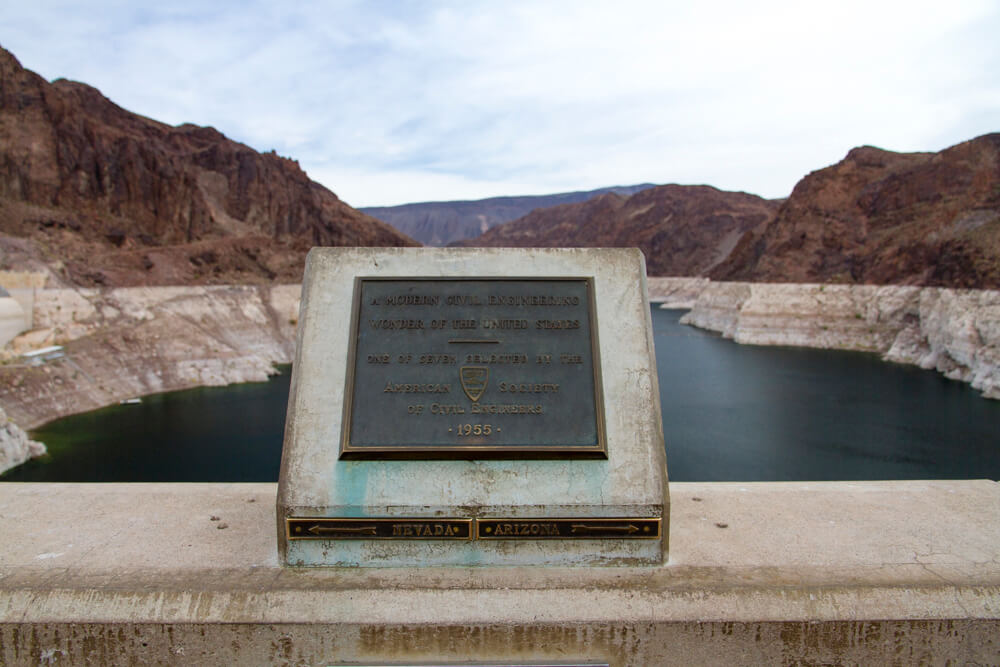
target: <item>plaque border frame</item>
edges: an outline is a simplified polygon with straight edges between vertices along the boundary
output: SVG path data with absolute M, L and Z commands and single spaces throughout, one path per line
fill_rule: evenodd
M 338 460 L 393 460 L 512 459 L 607 459 L 607 439 L 595 290 L 593 276 L 384 276 L 355 276 L 352 294 L 349 344 Z M 362 282 L 408 281 L 460 283 L 465 282 L 544 282 L 565 281 L 582 282 L 586 285 L 594 392 L 594 402 L 597 442 L 594 446 L 566 445 L 509 446 L 465 445 L 444 448 L 430 445 L 370 446 L 351 446 L 350 437 L 360 320 Z

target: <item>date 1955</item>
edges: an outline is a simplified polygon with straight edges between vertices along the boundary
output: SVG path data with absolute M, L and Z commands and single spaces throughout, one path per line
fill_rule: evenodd
M 464 423 L 456 425 L 455 429 L 449 429 L 450 432 L 454 432 L 459 436 L 488 436 L 501 429 L 496 429 L 490 424 L 477 424 Z

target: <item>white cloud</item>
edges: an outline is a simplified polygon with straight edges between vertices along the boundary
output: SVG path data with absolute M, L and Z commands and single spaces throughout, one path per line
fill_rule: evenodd
M 542 192 L 646 181 L 700 183 L 784 197 L 804 173 L 838 160 L 853 146 L 867 142 L 896 150 L 933 150 L 998 128 L 1000 113 L 1000 6 L 992 2 L 869 2 L 811 3 L 763 0 L 757 3 L 567 2 L 358 2 L 278 4 L 178 3 L 146 10 L 130 3 L 15 5 L 0 8 L 0 43 L 45 77 L 67 76 L 93 84 L 124 107 L 167 122 L 210 124 L 237 140 L 299 159 L 305 169 L 355 206 Z

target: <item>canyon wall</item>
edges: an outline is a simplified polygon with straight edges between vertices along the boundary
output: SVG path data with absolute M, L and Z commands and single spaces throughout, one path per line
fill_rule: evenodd
M 730 281 L 838 284 L 916 285 L 965 289 L 1000 289 L 1000 133 L 990 133 L 933 153 L 897 153 L 870 146 L 854 148 L 840 162 L 804 176 L 769 221 L 745 232 L 720 264 L 702 274 L 719 281 Z
M 714 331 L 741 344 L 780 345 L 877 352 L 885 361 L 911 364 L 938 371 L 950 378 L 971 384 L 987 398 L 1000 399 L 1000 291 L 897 286 L 745 283 L 737 282 L 706 282 L 691 311 L 680 322 Z M 651 295 L 664 294 L 664 307 L 687 307 L 688 294 L 679 299 L 670 298 L 669 278 L 666 283 L 650 286 Z
M 661 277 L 647 276 L 647 289 L 650 302 L 660 304 L 665 308 L 690 310 L 696 303 L 709 284 L 710 279 L 702 277 Z
M 22 66 L 12 54 L 0 47 L 0 255 L 3 269 L 38 270 L 49 276 L 49 284 L 95 287 L 215 284 L 270 284 L 300 280 L 307 251 L 314 246 L 419 246 L 390 226 L 350 207 L 324 186 L 311 180 L 295 160 L 257 151 L 211 128 L 187 124 L 171 126 L 123 109 L 86 84 L 59 79 L 51 83 Z

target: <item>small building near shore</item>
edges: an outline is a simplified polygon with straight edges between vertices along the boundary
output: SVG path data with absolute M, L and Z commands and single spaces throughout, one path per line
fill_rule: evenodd
M 20 333 L 33 329 L 33 314 L 35 294 L 37 290 L 44 289 L 48 276 L 47 272 L 31 271 L 0 271 L 0 348 L 6 345 Z
M 0 287 L 0 346 L 5 345 L 22 332 L 30 328 L 30 317 L 20 303 L 4 288 Z
M 63 358 L 65 354 L 62 346 L 57 345 L 50 346 L 27 352 L 21 355 L 22 359 L 33 365 L 40 365 L 48 361 Z

